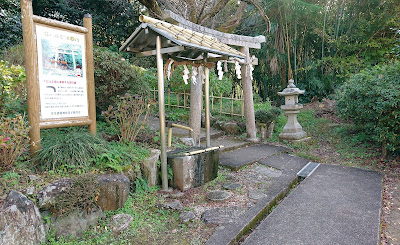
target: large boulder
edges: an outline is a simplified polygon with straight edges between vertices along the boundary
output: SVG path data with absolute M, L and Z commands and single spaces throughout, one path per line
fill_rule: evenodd
M 238 134 L 239 132 L 239 127 L 237 123 L 233 122 L 227 122 L 222 125 L 222 130 L 228 134 Z
M 50 228 L 54 230 L 56 238 L 58 239 L 61 237 L 69 236 L 74 237 L 78 237 L 91 226 L 93 226 L 97 224 L 99 218 L 104 217 L 103 211 L 99 208 L 94 208 L 89 212 L 86 210 L 75 210 L 65 215 L 61 215 L 53 217 L 50 226 Z
M 39 244 L 45 241 L 45 231 L 42 219 L 38 208 L 25 196 L 14 190 L 9 193 L 3 206 L 0 210 L 0 244 L 8 244 L 6 245 L 21 244 L 27 245 L 34 244 Z
M 149 187 L 150 186 L 154 186 L 158 184 L 158 167 L 157 163 L 158 163 L 160 157 L 161 151 L 157 149 L 152 149 L 149 157 L 143 161 L 141 165 L 141 169 L 145 178 L 147 179 Z
M 38 205 L 40 209 L 49 209 L 56 204 L 57 200 L 57 197 L 62 193 L 71 188 L 74 182 L 72 179 L 61 179 L 44 187 L 38 192 L 37 197 L 38 201 Z
M 116 210 L 123 207 L 127 199 L 130 192 L 130 182 L 128 178 L 122 173 L 118 174 L 112 174 L 102 175 L 98 177 L 99 191 L 99 196 L 97 201 L 97 205 L 101 207 L 104 211 L 105 210 L 109 211 Z

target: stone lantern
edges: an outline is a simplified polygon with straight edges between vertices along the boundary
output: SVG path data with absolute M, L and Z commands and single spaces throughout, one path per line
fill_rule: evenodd
M 282 92 L 278 92 L 278 94 L 285 97 L 285 105 L 280 106 L 283 111 L 284 109 L 285 114 L 288 118 L 287 124 L 284 126 L 283 131 L 278 137 L 283 140 L 296 141 L 301 141 L 306 140 L 307 133 L 302 130 L 302 127 L 297 120 L 297 115 L 302 107 L 304 106 L 298 103 L 298 94 L 304 94 L 305 90 L 301 90 L 294 85 L 294 79 L 290 79 L 287 87 Z

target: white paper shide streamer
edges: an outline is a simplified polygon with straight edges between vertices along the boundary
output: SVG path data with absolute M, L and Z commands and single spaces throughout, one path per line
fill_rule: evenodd
M 170 80 L 171 72 L 172 64 L 174 61 L 175 60 L 170 60 L 169 65 L 168 63 L 167 76 L 168 82 Z
M 217 63 L 218 76 L 219 80 L 222 80 L 224 72 L 223 71 L 222 67 L 222 63 L 223 62 L 219 61 Z
M 192 72 L 191 76 L 192 84 L 196 85 L 197 84 L 196 77 L 198 74 L 197 67 L 193 66 L 192 67 Z
M 251 81 L 253 81 L 253 74 L 254 68 L 252 64 L 250 62 L 249 66 L 250 72 L 249 71 Z
M 241 67 L 238 61 L 235 61 L 235 68 L 236 74 L 238 79 L 241 79 Z
M 184 76 L 183 74 L 183 79 L 186 85 L 187 83 L 188 85 L 189 72 L 190 74 L 189 70 L 185 64 L 184 66 L 184 70 L 183 72 Z

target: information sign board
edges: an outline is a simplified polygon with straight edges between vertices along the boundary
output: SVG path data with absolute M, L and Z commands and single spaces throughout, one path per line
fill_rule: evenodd
M 40 120 L 65 118 L 84 117 L 88 117 L 88 106 L 85 49 L 85 35 L 83 34 L 61 29 L 39 25 L 37 23 L 36 27 L 38 60 L 38 72 L 40 92 Z

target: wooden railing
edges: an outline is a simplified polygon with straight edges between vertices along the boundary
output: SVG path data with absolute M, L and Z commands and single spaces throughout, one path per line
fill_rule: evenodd
M 226 115 L 231 116 L 237 116 L 244 117 L 244 112 L 243 91 L 237 96 L 232 95 L 231 97 L 225 97 L 221 94 L 217 96 L 213 94 L 210 95 L 210 109 L 212 113 L 217 113 Z M 183 93 L 177 92 L 170 92 L 170 91 L 165 94 L 165 106 L 169 107 L 173 107 L 186 109 L 190 109 L 190 93 L 182 92 Z M 154 99 L 158 100 L 158 90 L 155 89 L 151 90 Z M 204 100 L 205 96 L 203 95 L 202 111 L 204 109 Z

